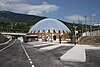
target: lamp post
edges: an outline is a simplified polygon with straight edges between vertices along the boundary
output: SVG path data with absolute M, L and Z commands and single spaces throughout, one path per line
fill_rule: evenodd
M 93 18 L 95 15 L 95 13 L 92 13 L 90 16 L 90 36 L 92 36 L 92 26 Z
M 74 43 L 76 46 L 76 33 L 77 35 L 76 30 L 77 26 L 73 26 L 74 30 Z
M 59 29 L 59 42 L 61 45 L 61 31 Z
M 87 35 L 87 16 L 84 16 L 85 20 L 85 27 L 86 37 Z

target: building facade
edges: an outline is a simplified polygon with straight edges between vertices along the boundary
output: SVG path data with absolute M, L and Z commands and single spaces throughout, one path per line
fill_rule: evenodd
M 60 40 L 65 40 L 70 38 L 69 33 L 71 32 L 69 28 L 60 21 L 56 19 L 51 18 L 47 18 L 45 19 L 44 19 L 38 22 L 33 26 L 31 28 L 27 34 L 27 35 L 31 36 L 30 35 L 38 36 L 38 40 L 45 41 L 56 41 L 62 39 Z M 34 40 L 35 40 L 35 39 L 33 36 Z M 37 38 L 36 37 L 36 39 L 37 39 Z

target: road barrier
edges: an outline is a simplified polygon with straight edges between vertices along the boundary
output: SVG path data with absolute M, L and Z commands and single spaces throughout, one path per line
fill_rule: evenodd
M 9 43 L 12 39 L 12 37 L 10 37 L 8 41 L 5 42 L 0 44 L 1 45 L 3 45 Z

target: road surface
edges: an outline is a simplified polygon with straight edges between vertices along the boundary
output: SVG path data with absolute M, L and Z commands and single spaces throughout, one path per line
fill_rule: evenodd
M 23 49 L 21 45 L 20 41 L 16 40 L 13 40 L 13 41 L 8 44 L 7 44 L 9 47 L 4 50 L 0 52 L 0 67 L 31 67 L 31 66 L 28 60 L 27 59 L 27 58 Z M 11 46 L 9 46 L 9 45 L 10 45 Z
M 10 46 L 0 52 L 0 67 L 64 67 L 62 63 L 57 60 L 56 60 L 48 55 L 47 55 L 44 53 L 37 50 L 39 49 L 33 48 L 27 46 L 29 45 L 21 43 L 19 40 L 16 40 L 6 45 Z
M 89 50 L 91 49 L 86 50 L 86 53 L 87 61 L 83 63 L 77 62 L 65 62 L 60 60 L 59 58 L 67 51 L 72 48 L 71 46 L 67 46 L 67 47 L 62 46 L 52 50 L 46 51 L 40 51 L 39 49 L 43 47 L 33 47 L 33 46 L 28 44 L 22 43 L 18 40 L 12 40 L 10 43 L 6 44 L 7 46 L 0 48 L 0 67 L 100 67 L 100 50 Z M 33 45 L 35 45 L 34 43 Z M 44 47 L 46 47 L 45 45 Z

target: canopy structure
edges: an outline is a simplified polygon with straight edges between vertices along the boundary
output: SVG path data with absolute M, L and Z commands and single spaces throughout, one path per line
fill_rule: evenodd
M 47 32 L 53 33 L 53 32 L 57 33 L 61 32 L 61 33 L 65 32 L 63 33 L 67 33 L 71 32 L 69 28 L 66 26 L 60 21 L 56 19 L 51 18 L 47 18 L 45 19 L 44 19 L 35 24 L 29 31 L 28 33 L 43 33 L 41 32 L 49 33 Z
M 37 35 L 38 37 L 38 39 L 37 38 L 33 36 L 34 37 L 27 37 L 28 41 L 39 40 L 37 41 L 52 41 L 50 42 L 55 41 L 59 41 L 61 44 L 61 40 L 66 40 L 70 38 L 69 32 L 70 33 L 71 32 L 69 28 L 60 21 L 56 19 L 51 18 L 48 18 L 44 19 L 38 22 L 33 26 L 31 28 L 27 34 L 28 35 Z

